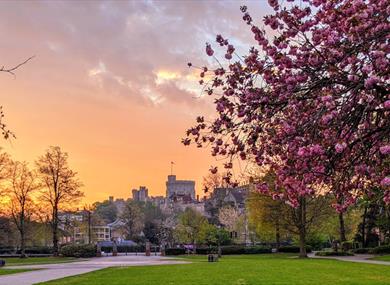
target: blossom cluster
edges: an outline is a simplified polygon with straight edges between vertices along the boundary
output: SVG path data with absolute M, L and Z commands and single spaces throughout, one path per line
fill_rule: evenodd
M 337 210 L 342 211 L 355 202 L 357 197 L 370 191 L 371 187 L 378 186 L 383 189 L 386 202 L 390 202 L 390 44 L 390 0 L 307 0 L 282 5 L 276 0 L 268 0 L 274 12 L 264 17 L 262 25 L 256 25 L 245 6 L 241 7 L 243 19 L 250 28 L 255 44 L 244 57 L 235 56 L 235 47 L 221 35 L 216 36 L 217 46 L 225 51 L 225 65 L 219 63 L 218 68 L 202 68 L 203 78 L 207 72 L 212 79 L 208 82 L 200 81 L 209 96 L 214 96 L 217 118 L 207 124 L 203 117 L 198 117 L 196 125 L 188 130 L 183 144 L 195 143 L 199 147 L 211 145 L 212 155 L 230 158 L 225 168 L 232 168 L 233 157 L 243 160 L 252 159 L 260 166 L 269 166 L 276 174 L 276 190 L 270 190 L 264 185 L 259 185 L 258 190 L 284 200 L 293 206 L 298 206 L 300 196 L 316 195 L 320 189 L 325 189 L 334 194 Z M 209 42 L 206 46 L 206 55 L 216 57 L 213 47 Z M 271 33 L 266 33 L 266 27 L 270 27 Z

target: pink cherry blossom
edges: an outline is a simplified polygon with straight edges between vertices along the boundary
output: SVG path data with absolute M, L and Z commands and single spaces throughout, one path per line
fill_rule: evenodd
M 335 145 L 335 149 L 337 153 L 342 153 L 347 146 L 348 145 L 344 142 L 340 143 L 338 143 Z
M 241 7 L 244 22 L 248 25 L 248 33 L 252 34 L 253 41 L 247 54 L 234 56 L 237 52 L 234 46 L 221 35 L 216 35 L 216 43 L 224 56 L 213 66 L 201 69 L 201 88 L 214 99 L 215 115 L 213 119 L 197 121 L 195 126 L 187 131 L 188 138 L 182 140 L 185 145 L 192 143 L 200 147 L 211 146 L 211 155 L 228 159 L 224 166 L 230 170 L 236 160 L 252 161 L 260 167 L 272 168 L 276 175 L 275 188 L 257 184 L 258 190 L 284 201 L 294 207 L 299 206 L 299 197 L 317 195 L 315 185 L 326 186 L 335 198 L 335 210 L 343 212 L 371 187 L 388 187 L 390 178 L 388 164 L 390 129 L 390 84 L 388 71 L 390 67 L 390 48 L 387 35 L 390 31 L 388 0 L 363 1 L 337 0 L 333 1 L 319 0 L 296 1 L 292 3 L 268 0 L 273 12 L 263 18 L 263 23 L 256 25 L 245 6 Z M 390 204 L 390 190 L 384 189 L 384 200 Z M 214 52 L 210 44 L 206 44 L 206 55 L 213 56 Z M 232 182 L 231 175 L 226 178 L 226 182 Z
M 383 178 L 380 184 L 382 185 L 380 186 L 386 187 L 390 186 L 390 177 L 387 177 Z
M 212 49 L 210 44 L 206 44 L 206 52 L 208 56 L 213 56 L 214 52 L 213 49 Z
M 390 154 L 390 145 L 387 145 L 380 147 L 380 152 L 385 155 Z

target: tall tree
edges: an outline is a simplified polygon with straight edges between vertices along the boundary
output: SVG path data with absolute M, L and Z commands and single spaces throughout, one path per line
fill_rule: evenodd
M 202 235 L 202 227 L 204 224 L 208 224 L 207 219 L 200 213 L 193 209 L 188 207 L 179 217 L 179 221 L 177 226 L 175 232 L 180 242 L 192 244 L 194 247 L 194 252 L 196 249 L 196 245 L 203 240 Z
M 52 230 L 53 252 L 55 256 L 58 255 L 58 246 L 59 238 L 58 234 L 59 218 L 59 211 L 65 206 L 73 205 L 83 196 L 83 192 L 78 189 L 83 185 L 77 178 L 77 173 L 70 169 L 68 162 L 68 154 L 62 151 L 60 147 L 56 146 L 51 146 L 46 152 L 46 153 L 37 159 L 36 163 L 43 189 L 41 193 L 41 199 L 49 204 L 51 208 L 51 226 Z
M 276 250 L 279 250 L 282 238 L 286 235 L 286 229 L 284 226 L 284 219 L 286 210 L 288 206 L 282 201 L 278 200 L 274 200 L 270 197 L 266 195 L 256 192 L 251 192 L 248 200 L 249 218 L 250 223 L 252 227 L 254 227 L 256 233 L 264 240 L 270 239 L 271 241 L 275 241 L 276 245 Z
M 124 231 L 127 239 L 134 239 L 139 238 L 139 236 L 142 230 L 144 225 L 143 220 L 144 222 L 144 215 L 139 204 L 137 202 L 133 201 L 128 201 L 121 215 L 120 214 L 120 218 L 124 225 L 123 228 Z
M 111 223 L 115 221 L 117 219 L 118 215 L 118 210 L 114 202 L 109 200 L 105 200 L 107 201 L 93 203 L 94 209 L 95 207 L 94 214 L 96 215 L 102 219 L 107 223 Z
M 38 183 L 36 173 L 30 170 L 26 162 L 13 162 L 10 171 L 10 187 L 9 191 L 10 195 L 10 202 L 12 219 L 19 233 L 20 241 L 21 257 L 25 257 L 26 231 L 26 225 L 30 220 L 34 212 L 34 205 L 33 198 L 34 194 L 40 187 Z
M 243 19 L 248 25 L 256 43 L 245 56 L 238 56 L 232 43 L 221 35 L 217 35 L 216 41 L 225 54 L 226 63 L 215 58 L 218 65 L 200 68 L 200 83 L 205 91 L 214 98 L 217 117 L 209 123 L 202 116 L 198 116 L 196 125 L 188 130 L 183 142 L 186 146 L 192 142 L 199 147 L 211 145 L 212 155 L 228 158 L 225 168 L 231 169 L 235 158 L 243 160 L 253 157 L 259 166 L 271 166 L 275 170 L 277 183 L 282 192 L 273 193 L 266 185 L 258 185 L 262 192 L 286 201 L 296 209 L 304 210 L 306 201 L 318 195 L 319 186 L 327 185 L 336 198 L 335 209 L 342 212 L 373 185 L 381 185 L 385 194 L 384 201 L 390 203 L 390 183 L 389 168 L 384 165 L 385 158 L 390 155 L 390 102 L 389 57 L 390 47 L 387 36 L 390 31 L 388 12 L 388 0 L 364 1 L 337 0 L 333 1 L 310 0 L 297 3 L 280 3 L 276 0 L 269 0 L 273 12 L 263 18 L 265 28 L 256 24 L 245 6 L 241 7 Z M 207 56 L 214 57 L 214 51 L 211 44 L 206 44 Z M 343 187 L 331 187 L 335 181 L 341 181 Z M 274 30 L 272 35 L 265 27 Z
M 236 230 L 236 228 L 239 218 L 239 213 L 237 209 L 231 206 L 225 206 L 221 208 L 220 208 L 218 213 L 218 217 L 219 221 L 225 228 L 231 232 Z

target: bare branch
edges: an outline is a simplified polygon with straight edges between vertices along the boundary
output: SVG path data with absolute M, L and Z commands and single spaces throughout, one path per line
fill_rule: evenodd
M 28 58 L 24 61 L 23 62 L 16 65 L 16 66 L 9 68 L 5 68 L 3 65 L 0 69 L 0 72 L 3 72 L 10 73 L 10 74 L 15 76 L 15 75 L 14 71 L 18 69 L 20 66 L 24 65 L 35 57 L 35 56 L 35 55 Z

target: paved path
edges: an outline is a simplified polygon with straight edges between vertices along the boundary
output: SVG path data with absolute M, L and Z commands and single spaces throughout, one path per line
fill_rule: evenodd
M 13 266 L 7 266 L 7 268 L 17 268 L 42 269 L 39 270 L 13 274 L 0 276 L 0 285 L 31 285 L 37 283 L 61 278 L 69 276 L 77 275 L 110 267 L 140 266 L 153 265 L 176 264 L 182 264 L 188 262 L 175 260 L 166 257 L 156 256 L 152 256 L 148 257 L 144 256 L 122 256 L 112 257 L 108 257 L 94 258 L 78 262 L 62 263 L 58 264 Z
M 369 260 L 376 255 L 362 254 L 357 254 L 353 256 L 329 256 L 325 257 L 321 256 L 315 256 L 314 252 L 307 255 L 311 258 L 331 259 L 335 259 L 337 260 L 353 262 L 362 263 L 373 264 L 386 265 L 390 266 L 390 262 L 383 261 L 377 260 Z

